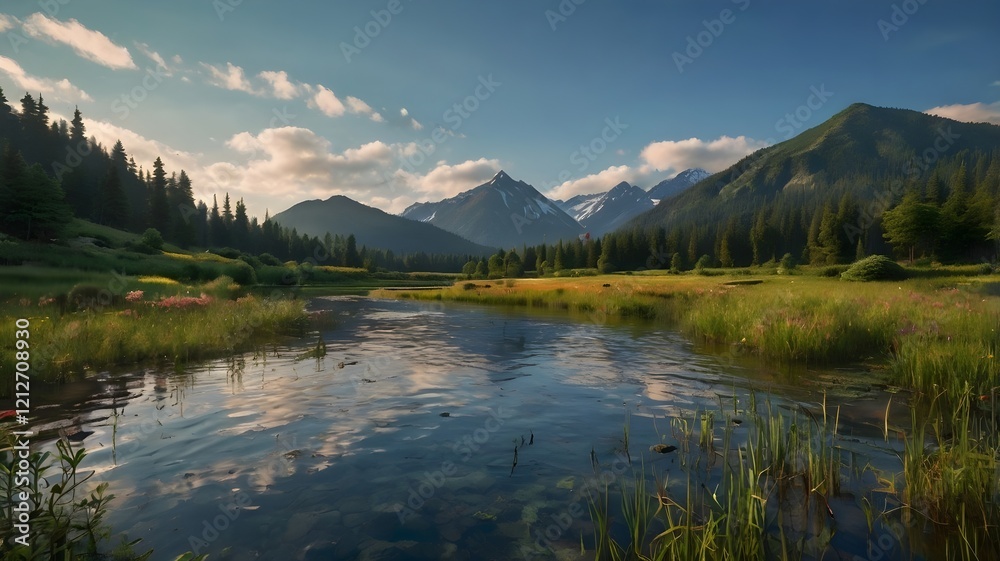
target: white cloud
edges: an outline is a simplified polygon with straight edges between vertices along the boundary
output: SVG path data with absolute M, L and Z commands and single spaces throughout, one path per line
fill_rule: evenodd
M 316 88 L 316 92 L 308 102 L 309 107 L 318 110 L 328 117 L 337 117 L 343 115 L 346 110 L 344 105 L 331 90 L 319 84 Z
M 159 53 L 151 49 L 148 44 L 136 42 L 136 46 L 144 55 L 155 63 L 158 67 L 162 68 L 164 73 L 168 76 L 172 76 L 175 69 L 170 65 L 166 61 Z
M 39 12 L 28 17 L 23 24 L 23 28 L 28 35 L 51 42 L 58 42 L 69 46 L 81 57 L 112 69 L 133 69 L 137 68 L 127 48 L 116 44 L 100 32 L 89 29 L 73 18 L 63 22 L 49 18 Z
M 168 172 L 179 172 L 182 168 L 194 177 L 200 167 L 198 161 L 199 155 L 179 150 L 159 141 L 147 138 L 136 132 L 105 121 L 84 118 L 84 123 L 88 136 L 92 136 L 109 151 L 117 141 L 121 140 L 129 156 L 145 169 L 150 169 L 154 160 L 159 156 L 163 162 Z
M 982 103 L 962 104 L 958 104 L 934 107 L 925 111 L 925 113 L 938 116 L 966 122 L 986 122 L 1000 125 L 1000 102 L 988 104 Z
M 696 138 L 677 141 L 662 141 L 649 144 L 642 150 L 640 155 L 643 161 L 659 170 L 681 171 L 692 168 L 702 168 L 711 172 L 718 172 L 735 163 L 741 158 L 761 148 L 768 146 L 768 142 L 741 136 L 735 137 L 723 136 L 715 140 L 707 141 Z
M 576 195 L 601 193 L 606 191 L 623 181 L 633 184 L 648 182 L 651 169 L 647 166 L 638 169 L 625 165 L 608 167 L 599 172 L 578 179 L 566 181 L 545 194 L 553 199 L 566 200 Z M 648 189 L 650 185 L 641 185 Z
M 254 89 L 252 85 L 247 78 L 242 68 L 227 61 L 225 69 L 202 62 L 201 66 L 209 72 L 209 83 L 220 88 L 236 91 L 242 91 L 254 95 L 258 95 L 258 91 Z
M 424 175 L 411 174 L 404 172 L 397 172 L 396 177 L 403 180 L 419 196 L 426 200 L 437 200 L 454 196 L 484 183 L 493 177 L 501 168 L 500 160 L 494 159 L 479 158 L 478 160 L 470 160 L 454 165 L 450 165 L 445 162 L 438 162 L 435 168 Z
M 720 171 L 733 164 L 743 157 L 761 148 L 768 146 L 767 142 L 741 136 L 737 137 L 723 136 L 715 140 L 707 141 L 696 138 L 677 141 L 662 141 L 649 144 L 640 152 L 641 164 L 632 166 L 628 165 L 613 166 L 581 178 L 566 181 L 552 188 L 547 195 L 555 199 L 565 200 L 577 195 L 603 192 L 623 181 L 647 189 L 670 176 L 691 168 L 702 168 L 712 172 Z
M 214 164 L 209 168 L 217 177 L 221 186 L 241 192 L 284 196 L 293 199 L 314 196 L 327 196 L 337 193 L 359 196 L 363 195 L 385 183 L 382 173 L 396 162 L 394 148 L 380 141 L 375 141 L 338 153 L 332 152 L 330 142 L 308 129 L 295 127 L 265 129 L 257 135 L 246 132 L 236 134 L 226 142 L 226 146 L 247 156 L 247 162 L 241 166 L 225 162 Z
M 66 79 L 56 80 L 34 76 L 27 73 L 16 61 L 0 55 L 0 71 L 5 73 L 22 89 L 29 91 L 53 96 L 58 100 L 70 102 L 85 101 L 92 101 L 91 97 L 85 92 L 72 84 Z
M 296 84 L 289 80 L 287 72 L 283 71 L 262 71 L 257 76 L 269 84 L 273 97 L 284 100 L 288 100 L 296 98 L 300 93 L 301 85 Z
M 341 194 L 363 203 L 397 213 L 415 201 L 449 197 L 485 182 L 500 169 L 499 161 L 482 158 L 453 165 L 441 161 L 425 175 L 407 173 L 399 168 L 403 155 L 412 146 L 375 141 L 340 151 L 332 151 L 330 142 L 308 129 L 296 127 L 269 128 L 257 134 L 245 132 L 234 135 L 226 142 L 226 146 L 239 153 L 239 161 L 217 162 L 204 169 L 213 190 L 220 193 L 226 191 L 246 197 L 248 201 L 266 201 L 269 208 L 280 210 L 304 199 L 329 197 L 335 194 Z
M 360 99 L 349 95 L 346 99 L 348 109 L 353 113 L 367 116 L 372 120 L 376 122 L 383 122 L 384 120 L 382 116 L 371 108 L 367 103 Z
M 0 14 L 0 33 L 9 31 L 11 29 L 20 25 L 22 23 L 15 17 L 3 14 Z

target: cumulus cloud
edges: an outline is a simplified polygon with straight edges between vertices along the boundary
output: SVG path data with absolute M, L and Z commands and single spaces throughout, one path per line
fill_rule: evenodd
M 285 71 L 263 71 L 258 74 L 258 77 L 267 82 L 270 87 L 273 97 L 284 100 L 288 100 L 296 98 L 300 94 L 301 86 L 292 82 Z
M 44 95 L 49 95 L 58 100 L 70 102 L 85 101 L 92 101 L 92 99 L 86 92 L 70 83 L 67 79 L 56 80 L 30 75 L 14 60 L 0 55 L 0 72 L 7 74 L 18 87 L 27 91 L 40 93 Z
M 309 100 L 307 105 L 311 108 L 316 109 L 328 117 L 337 117 L 343 115 L 347 109 L 333 91 L 321 85 L 315 87 L 315 93 Z
M 219 173 L 220 182 L 227 183 L 226 187 L 242 192 L 266 193 L 293 197 L 330 195 L 336 193 L 363 193 L 386 182 L 381 174 L 395 162 L 395 155 L 392 147 L 380 141 L 375 141 L 337 153 L 332 151 L 330 142 L 308 129 L 297 127 L 269 128 L 255 135 L 245 131 L 230 138 L 225 145 L 247 156 L 247 164 L 240 166 L 228 163 L 214 164 L 209 168 Z
M 424 197 L 424 200 L 436 200 L 451 197 L 486 182 L 494 176 L 501 168 L 499 160 L 493 159 L 480 158 L 476 160 L 470 160 L 454 165 L 450 165 L 443 161 L 438 162 L 435 167 L 424 175 L 411 174 L 406 172 L 400 172 L 396 176 L 404 181 L 415 193 L 419 197 Z
M 677 141 L 660 141 L 649 144 L 640 152 L 640 164 L 612 166 L 584 177 L 565 181 L 553 187 L 547 194 L 552 198 L 565 200 L 577 195 L 603 193 L 623 180 L 647 190 L 657 183 L 687 169 L 702 168 L 712 172 L 720 171 L 735 163 L 741 158 L 761 148 L 768 146 L 767 142 L 742 136 L 736 137 L 723 136 L 717 139 L 709 141 L 693 138 Z
M 224 89 L 236 91 L 242 91 L 254 95 L 258 95 L 258 92 L 247 79 L 243 68 L 227 62 L 226 67 L 216 66 L 202 62 L 201 66 L 209 72 L 208 80 L 210 84 Z
M 267 200 L 270 207 L 281 208 L 308 198 L 327 198 L 335 194 L 342 194 L 366 204 L 397 213 L 418 200 L 438 199 L 451 196 L 485 182 L 500 169 L 499 161 L 482 158 L 452 165 L 442 161 L 425 174 L 410 173 L 400 169 L 400 162 L 413 145 L 387 143 L 375 141 L 338 151 L 333 149 L 329 141 L 306 128 L 284 127 L 264 130 L 257 134 L 246 132 L 233 135 L 225 145 L 237 153 L 239 161 L 214 163 L 204 169 L 216 191 L 227 191 L 247 196 L 248 201 Z
M 969 104 L 958 104 L 934 107 L 925 111 L 925 113 L 938 116 L 966 122 L 986 122 L 1000 125 L 1000 102 L 988 104 L 978 102 Z
M 651 170 L 647 168 L 641 169 L 631 167 L 627 165 L 612 166 L 593 174 L 588 175 L 582 178 L 566 181 L 550 190 L 547 194 L 551 199 L 566 200 L 578 195 L 600 193 L 608 190 L 623 181 L 633 184 L 645 183 Z M 646 189 L 650 185 L 642 185 Z
M 735 163 L 741 158 L 761 148 L 768 146 L 767 142 L 742 136 L 735 137 L 723 136 L 715 140 L 707 141 L 695 138 L 677 141 L 662 141 L 649 144 L 641 152 L 640 156 L 645 163 L 659 170 L 681 171 L 692 168 L 702 168 L 711 172 L 718 172 Z
M 137 68 L 127 48 L 116 44 L 103 34 L 97 31 L 89 29 L 73 18 L 64 22 L 49 18 L 39 12 L 28 17 L 23 24 L 24 31 L 32 37 L 54 43 L 62 43 L 72 48 L 80 57 L 105 66 L 112 69 L 133 69 Z
M 136 132 L 105 121 L 92 119 L 84 117 L 84 123 L 88 136 L 92 136 L 109 151 L 119 139 L 121 140 L 129 156 L 146 169 L 150 169 L 154 160 L 159 157 L 168 171 L 175 171 L 186 170 L 194 180 L 199 168 L 199 155 L 177 149 L 165 143 L 144 136 Z M 53 115 L 54 118 L 66 119 L 65 117 Z

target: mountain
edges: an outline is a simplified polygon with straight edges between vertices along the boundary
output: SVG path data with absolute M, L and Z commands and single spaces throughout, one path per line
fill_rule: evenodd
M 855 199 L 869 199 L 886 188 L 891 180 L 928 180 L 925 170 L 942 160 L 960 155 L 965 151 L 991 152 L 1000 148 L 1000 126 L 983 123 L 965 123 L 910 110 L 882 108 L 856 102 L 821 124 L 789 140 L 758 151 L 725 170 L 701 181 L 674 198 L 669 205 L 661 205 L 636 219 L 636 223 L 650 225 L 696 216 L 708 212 L 715 216 L 736 216 L 767 201 L 772 205 L 782 199 L 797 199 L 800 203 L 808 201 L 811 207 L 836 199 L 849 192 Z
M 530 185 L 522 181 L 516 181 L 501 170 L 490 181 L 454 197 L 437 202 L 417 203 L 405 209 L 401 216 L 411 220 L 428 223 L 483 245 L 509 248 L 546 242 L 575 238 L 584 232 L 583 228 L 570 216 Z
M 272 217 L 274 221 L 287 228 L 295 228 L 298 233 L 322 238 L 327 233 L 345 236 L 354 233 L 358 245 L 388 250 L 398 253 L 424 253 L 490 255 L 496 248 L 485 247 L 431 225 L 402 218 L 362 204 L 344 196 L 337 195 L 325 200 L 313 200 L 301 202 Z
M 711 174 L 705 170 L 700 168 L 692 168 L 684 171 L 672 178 L 663 181 L 650 188 L 647 196 L 657 202 L 669 198 L 680 193 L 689 187 L 710 176 Z
M 622 182 L 607 192 L 593 195 L 579 195 L 564 202 L 556 201 L 558 206 L 582 225 L 585 230 L 595 237 L 620 227 L 632 218 L 652 208 L 654 204 L 645 191 L 626 182 Z
M 659 238 L 646 247 L 660 247 L 663 254 L 681 253 L 688 268 L 703 254 L 713 262 L 743 266 L 790 254 L 797 260 L 824 264 L 850 262 L 859 254 L 892 252 L 883 236 L 882 214 L 898 203 L 909 189 L 941 213 L 941 224 L 929 237 L 945 236 L 930 250 L 954 260 L 978 260 L 988 242 L 985 238 L 1000 195 L 1000 126 L 984 123 L 966 123 L 914 111 L 855 103 L 817 126 L 789 140 L 755 152 L 729 168 L 704 179 L 629 222 L 617 233 L 652 232 Z M 638 251 L 635 255 L 616 257 L 618 267 L 643 265 L 649 252 Z

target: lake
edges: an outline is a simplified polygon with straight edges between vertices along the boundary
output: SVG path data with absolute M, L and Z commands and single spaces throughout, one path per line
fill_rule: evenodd
M 211 559 L 586 559 L 579 548 L 594 546 L 587 497 L 607 481 L 645 469 L 682 483 L 686 468 L 679 453 L 650 452 L 652 444 L 680 445 L 670 419 L 690 419 L 709 409 L 723 421 L 740 423 L 753 391 L 759 403 L 769 398 L 776 411 L 819 411 L 825 390 L 829 408 L 841 407 L 838 446 L 854 467 L 867 464 L 898 469 L 900 444 L 882 433 L 888 392 L 870 373 L 838 370 L 788 372 L 764 367 L 733 350 L 709 353 L 674 332 L 640 321 L 605 322 L 600 318 L 463 305 L 346 297 L 313 298 L 308 308 L 328 317 L 320 333 L 233 358 L 190 366 L 99 375 L 50 390 L 39 428 L 50 446 L 59 429 L 94 431 L 84 441 L 90 454 L 84 464 L 117 495 L 107 520 L 115 532 L 142 539 L 139 550 L 155 549 L 154 559 L 169 559 L 189 549 L 211 554 Z M 829 501 L 834 516 L 817 524 L 834 530 L 825 559 L 867 557 L 871 544 L 855 491 L 847 487 Z M 870 538 L 892 541 L 881 557 L 888 560 L 912 553 L 882 532 Z M 902 396 L 895 396 L 891 423 L 909 424 Z M 322 335 L 328 353 L 322 358 L 303 358 Z M 808 540 L 820 533 L 819 527 L 800 529 Z M 733 429 L 734 438 L 751 427 L 745 423 Z M 627 423 L 629 448 L 623 443 Z

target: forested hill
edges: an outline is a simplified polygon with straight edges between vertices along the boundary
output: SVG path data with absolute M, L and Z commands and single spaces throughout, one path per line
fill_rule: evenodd
M 335 236 L 309 236 L 284 227 L 267 216 L 262 220 L 249 216 L 242 200 L 231 201 L 228 194 L 213 199 L 211 207 L 194 199 L 191 179 L 184 170 L 167 171 L 158 157 L 150 170 L 139 167 L 120 141 L 109 149 L 87 135 L 82 115 L 77 109 L 71 121 L 53 121 L 41 95 L 36 98 L 27 92 L 20 100 L 20 110 L 15 112 L 0 87 L 0 233 L 21 239 L 46 241 L 57 237 L 74 217 L 136 233 L 155 228 L 165 240 L 182 248 L 228 248 L 252 255 L 267 254 L 282 261 L 313 259 L 321 245 L 329 257 L 323 262 L 330 265 L 379 267 L 407 271 L 458 271 L 473 253 L 478 256 L 482 250 L 469 243 L 474 252 L 456 251 L 452 254 L 436 254 L 426 251 L 399 254 L 366 246 L 366 240 L 345 232 Z
M 740 266 L 763 262 L 790 253 L 796 260 L 815 263 L 851 262 L 858 254 L 897 250 L 900 256 L 931 256 L 944 260 L 979 260 L 994 255 L 997 223 L 997 202 L 1000 198 L 1000 126 L 959 122 L 914 111 L 854 104 L 820 125 L 792 139 L 754 153 L 723 172 L 712 175 L 676 197 L 664 201 L 610 237 L 620 240 L 605 250 L 618 253 L 606 257 L 617 268 L 645 267 L 652 247 L 657 262 L 669 261 L 676 252 L 689 267 L 702 256 L 718 264 Z M 901 211 L 886 213 L 904 201 L 905 194 L 912 193 Z

